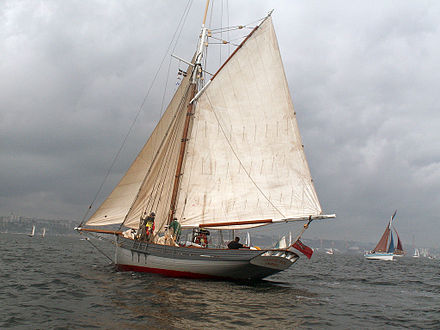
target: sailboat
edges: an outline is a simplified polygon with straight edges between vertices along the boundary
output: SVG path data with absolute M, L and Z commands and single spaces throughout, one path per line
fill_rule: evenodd
M 381 238 L 376 246 L 373 250 L 368 252 L 364 255 L 367 259 L 372 260 L 393 260 L 395 248 L 394 245 L 393 235 L 391 230 L 392 222 L 397 212 L 397 209 L 393 214 Z
M 419 258 L 420 257 L 420 253 L 418 248 L 415 248 L 413 256 L 415 258 Z
M 34 237 L 35 233 L 35 225 L 33 225 L 32 230 L 30 234 L 27 235 L 30 237 Z
M 282 248 L 263 248 L 251 247 L 236 249 L 212 246 L 213 231 L 223 238 L 223 231 L 245 230 L 265 226 L 268 230 L 278 224 L 298 225 L 294 244 L 314 220 L 334 218 L 334 214 L 323 214 L 306 159 L 272 21 L 271 12 L 259 22 L 211 77 L 206 79 L 205 61 L 206 50 L 212 31 L 205 26 L 209 4 L 208 0 L 206 6 L 197 49 L 191 61 L 184 61 L 188 66 L 178 88 L 163 115 L 141 151 L 116 187 L 88 220 L 82 222 L 76 229 L 81 233 L 95 233 L 116 235 L 115 264 L 118 270 L 156 273 L 175 277 L 237 279 L 253 280 L 263 278 L 287 269 L 298 260 L 299 255 L 292 250 L 293 245 Z M 154 217 L 154 231 L 148 240 L 139 239 L 141 217 L 149 214 Z M 179 238 L 169 228 L 176 221 L 182 233 Z M 183 231 L 189 231 L 190 240 L 182 241 Z M 119 224 L 119 229 L 104 229 Z M 207 239 L 201 245 L 200 234 Z
M 46 233 L 46 229 L 44 227 L 41 234 L 42 238 L 44 238 Z

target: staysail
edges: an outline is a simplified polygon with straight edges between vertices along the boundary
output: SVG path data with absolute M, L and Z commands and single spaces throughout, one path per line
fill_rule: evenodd
M 217 73 L 197 101 L 185 162 L 176 211 L 176 215 L 183 225 L 198 225 L 206 223 L 224 223 L 262 219 L 280 219 L 290 217 L 304 217 L 320 215 L 322 211 L 313 184 L 303 148 L 271 17 L 268 17 Z
M 390 230 L 390 241 L 389 246 L 387 252 L 389 253 L 393 253 L 395 250 L 393 236 L 392 232 Z

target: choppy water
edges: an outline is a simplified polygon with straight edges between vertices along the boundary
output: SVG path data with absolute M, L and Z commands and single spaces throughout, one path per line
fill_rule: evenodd
M 29 328 L 33 329 L 74 328 L 138 329 L 253 328 L 281 329 L 334 328 L 342 329 L 363 328 L 373 329 L 384 328 L 440 328 L 440 260 L 402 258 L 393 262 L 367 261 L 362 256 L 346 255 L 320 255 L 315 253 L 310 261 L 303 257 L 290 269 L 261 282 L 251 284 L 166 278 L 157 275 L 116 272 L 106 259 L 79 237 L 28 237 L 24 235 L 10 235 L 0 234 L 0 328 Z M 93 241 L 101 246 L 103 242 Z

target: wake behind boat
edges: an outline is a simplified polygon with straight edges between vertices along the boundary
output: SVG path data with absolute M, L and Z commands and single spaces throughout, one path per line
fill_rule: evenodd
M 336 216 L 323 214 L 306 160 L 270 13 L 256 26 L 210 79 L 206 82 L 204 65 L 206 49 L 213 32 L 205 26 L 209 2 L 208 0 L 197 49 L 185 72 L 181 69 L 183 78 L 167 109 L 145 145 L 129 169 L 110 195 L 89 219 L 77 228 L 81 233 L 102 233 L 116 236 L 115 265 L 121 270 L 158 273 L 171 276 L 198 278 L 259 279 L 287 269 L 299 258 L 292 246 L 309 257 L 314 252 L 299 240 L 313 220 L 332 218 Z M 242 247 L 237 239 L 236 249 L 224 246 L 223 232 L 287 223 L 296 228 L 292 245 L 281 248 Z M 121 225 L 118 230 L 103 229 L 103 226 Z M 219 238 L 219 244 L 215 245 L 213 236 Z

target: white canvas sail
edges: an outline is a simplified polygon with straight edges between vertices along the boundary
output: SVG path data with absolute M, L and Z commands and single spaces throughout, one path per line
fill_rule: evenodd
M 176 215 L 183 225 L 197 225 L 207 223 L 219 223 L 267 219 L 281 219 L 289 217 L 303 217 L 320 215 L 322 211 L 314 187 L 306 160 L 271 18 L 269 17 L 251 36 L 217 74 L 197 101 L 178 199 Z
M 86 225 L 93 226 L 120 224 L 126 219 L 124 225 L 133 228 L 138 228 L 140 216 L 144 210 L 155 210 L 158 219 L 164 219 L 169 209 L 168 194 L 172 188 L 172 183 L 176 166 L 180 142 L 182 134 L 184 118 L 186 111 L 186 105 L 190 102 L 188 94 L 190 73 L 188 74 L 179 87 L 161 119 L 145 145 L 124 176 L 109 196 L 86 223 Z M 159 191 L 166 194 L 161 196 L 156 195 Z

